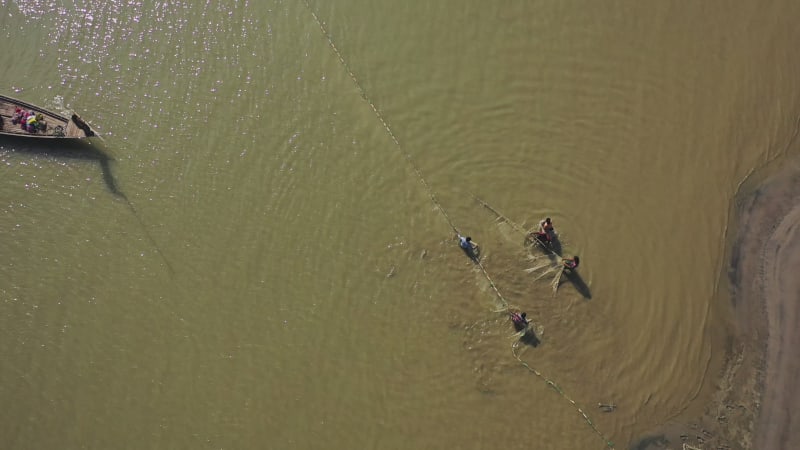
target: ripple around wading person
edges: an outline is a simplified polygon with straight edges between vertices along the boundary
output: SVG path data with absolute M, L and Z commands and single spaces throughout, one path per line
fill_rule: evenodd
M 473 195 L 476 201 L 494 214 L 498 220 L 506 223 L 516 231 L 524 236 L 523 245 L 531 251 L 529 258 L 536 265 L 525 270 L 528 273 L 539 273 L 535 281 L 554 273 L 551 283 L 554 296 L 565 278 L 574 286 L 581 296 L 588 300 L 592 298 L 591 291 L 577 270 L 580 263 L 580 257 L 576 255 L 571 258 L 562 258 L 561 253 L 561 240 L 552 223 L 552 219 L 548 217 L 539 222 L 539 229 L 528 231 L 523 227 L 510 219 L 481 198 Z M 533 249 L 541 249 L 547 261 L 541 262 L 541 255 L 534 254 Z
M 369 105 L 376 117 L 388 134 L 397 150 L 401 153 L 428 195 L 430 200 L 455 233 L 458 244 L 461 249 L 480 269 L 483 275 L 502 306 L 497 312 L 507 314 L 511 313 L 511 308 L 509 303 L 502 294 L 482 263 L 480 257 L 480 247 L 472 240 L 470 236 L 462 235 L 443 206 L 438 200 L 436 194 L 409 153 L 405 150 L 387 122 L 374 104 L 367 95 L 361 84 L 334 43 L 330 34 L 322 22 L 307 2 L 304 3 L 325 37 L 330 47 L 350 77 L 364 101 Z M 585 422 L 605 443 L 608 448 L 613 448 L 614 444 L 606 436 L 601 433 L 581 407 L 560 388 L 557 383 L 524 361 L 518 351 L 518 346 L 516 342 L 512 346 L 512 354 L 520 364 L 550 386 L 582 416 Z M 576 257 L 566 262 L 553 250 L 552 246 L 543 245 L 552 263 L 558 268 L 556 277 L 553 282 L 553 294 L 557 291 L 563 272 L 567 270 L 575 274 L 579 261 Z M 539 339 L 530 324 L 526 323 L 525 327 L 521 332 L 519 341 L 536 347 L 539 343 Z

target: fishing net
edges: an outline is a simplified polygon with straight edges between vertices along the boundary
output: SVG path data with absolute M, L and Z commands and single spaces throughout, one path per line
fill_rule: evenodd
M 435 193 L 410 155 L 403 147 L 388 123 L 372 101 L 334 42 L 329 31 L 311 7 L 308 1 L 303 1 L 334 54 L 351 79 L 362 98 L 370 107 L 377 118 L 424 188 L 434 206 L 442 215 L 457 236 L 461 236 L 459 231 L 443 206 L 439 202 Z M 526 329 L 512 336 L 516 338 L 512 346 L 512 354 L 517 362 L 550 386 L 576 409 L 595 433 L 599 435 L 610 449 L 614 444 L 601 433 L 580 406 L 573 400 L 553 381 L 544 375 L 523 359 L 518 351 L 520 344 L 538 345 L 539 339 L 543 332 L 543 327 L 531 321 Z M 502 293 L 479 256 L 474 261 L 488 283 L 490 289 L 498 301 L 492 312 L 506 317 L 510 314 L 512 306 Z M 545 246 L 534 239 L 532 244 L 540 246 L 548 256 L 548 264 L 542 267 L 545 274 L 556 273 L 551 285 L 555 295 L 564 270 L 555 269 L 561 265 L 561 258 L 554 248 Z M 499 363 L 492 367 L 484 367 L 479 375 L 481 382 L 487 389 L 498 370 Z M 480 333 L 485 336 L 486 329 L 492 321 L 478 321 L 467 329 L 467 334 Z M 486 207 L 505 219 L 515 230 L 525 234 L 525 246 L 529 245 L 529 234 L 521 227 L 503 216 L 486 203 L 477 199 Z M 532 273 L 540 269 L 534 268 Z

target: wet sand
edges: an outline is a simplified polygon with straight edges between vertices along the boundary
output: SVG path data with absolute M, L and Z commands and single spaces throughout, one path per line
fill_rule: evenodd
M 800 169 L 797 162 L 785 166 L 755 188 L 738 194 L 733 219 L 733 233 L 728 270 L 734 324 L 727 340 L 726 359 L 712 398 L 701 416 L 689 421 L 669 423 L 632 445 L 634 449 L 792 449 L 800 447 L 800 415 L 794 413 L 794 407 L 800 403 L 800 355 L 795 351 L 800 345 L 800 233 Z

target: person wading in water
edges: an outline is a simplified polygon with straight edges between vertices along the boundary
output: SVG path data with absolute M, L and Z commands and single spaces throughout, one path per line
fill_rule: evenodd
M 462 249 L 472 260 L 477 261 L 478 257 L 479 247 L 475 242 L 473 242 L 471 237 L 467 236 L 466 237 L 459 235 L 457 235 L 459 241 L 459 245 Z
M 521 331 L 527 328 L 528 323 L 529 323 L 526 317 L 526 312 L 519 313 L 515 312 L 510 313 L 511 320 L 514 326 L 517 331 Z
M 563 259 L 562 263 L 564 267 L 564 269 L 573 272 L 577 269 L 580 263 L 580 259 L 577 255 L 570 259 Z

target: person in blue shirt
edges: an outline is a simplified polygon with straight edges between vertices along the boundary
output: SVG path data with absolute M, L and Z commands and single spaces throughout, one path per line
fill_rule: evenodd
M 478 245 L 472 241 L 472 238 L 468 236 L 464 237 L 465 236 L 458 235 L 459 245 L 470 258 L 474 260 L 477 260 Z

